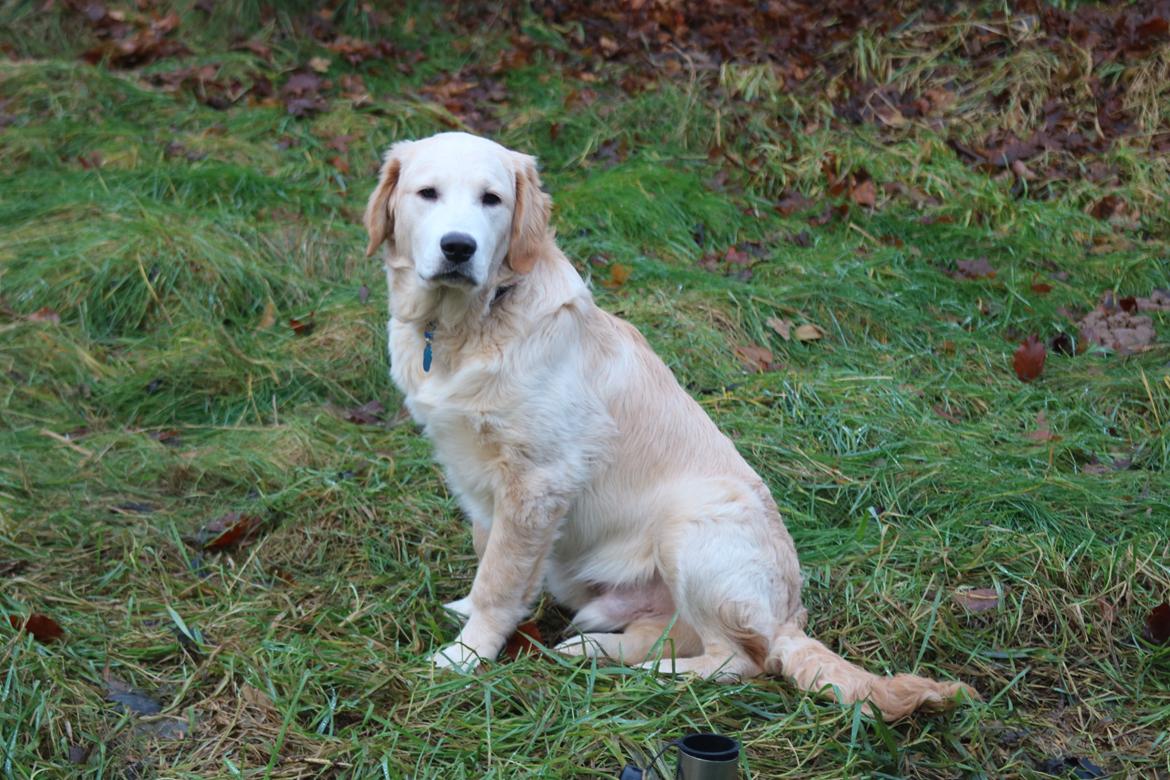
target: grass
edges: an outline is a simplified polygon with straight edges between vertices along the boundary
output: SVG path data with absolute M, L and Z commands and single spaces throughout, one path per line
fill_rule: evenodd
M 433 673 L 426 656 L 455 632 L 437 605 L 466 593 L 475 561 L 464 524 L 419 433 L 401 419 L 385 361 L 385 285 L 358 223 L 380 151 L 390 140 L 443 130 L 452 117 L 419 94 L 421 85 L 508 48 L 509 25 L 495 18 L 468 48 L 433 6 L 415 6 L 379 33 L 429 54 L 409 75 L 378 64 L 334 69 L 363 72 L 375 109 L 334 100 L 331 111 L 300 121 L 263 102 L 220 111 L 75 58 L 92 42 L 75 14 L 0 3 L 10 60 L 0 64 L 0 107 L 14 118 L 0 135 L 0 617 L 47 613 L 66 630 L 63 640 L 44 645 L 0 619 L 0 777 L 606 777 L 686 730 L 721 730 L 745 742 L 744 777 L 1030 777 L 1050 758 L 1084 757 L 1115 777 L 1170 774 L 1170 649 L 1139 640 L 1147 612 L 1170 594 L 1167 315 L 1156 315 L 1162 341 L 1143 355 L 1051 354 L 1041 379 L 1025 385 L 1012 374 L 1011 355 L 1023 334 L 1073 329 L 1062 308 L 1090 308 L 1104 290 L 1143 295 L 1169 284 L 1165 162 L 1124 144 L 1108 153 L 1128 174 L 1109 188 L 1078 180 L 1043 200 L 1013 197 L 1012 183 L 966 167 L 934 129 L 913 126 L 896 138 L 828 121 L 824 100 L 786 94 L 766 72 L 730 66 L 630 95 L 603 83 L 597 103 L 570 99 L 592 83 L 550 58 L 508 71 L 499 140 L 541 157 L 562 245 L 594 285 L 599 304 L 632 320 L 771 486 L 801 552 L 812 634 L 874 670 L 913 671 L 974 683 L 986 700 L 953 713 L 886 726 L 768 679 L 724 686 L 542 656 L 495 664 L 470 679 Z M 182 34 L 196 59 L 278 72 L 322 51 L 292 31 L 300 4 L 264 23 L 258 6 L 241 1 L 210 16 L 182 5 Z M 820 162 L 831 151 L 846 170 L 864 167 L 876 181 L 912 185 L 938 200 L 919 207 L 894 197 L 818 228 L 770 207 L 785 187 L 825 198 Z M 855 68 L 899 84 L 920 79 L 927 54 L 904 32 L 895 39 L 858 38 Z M 212 519 L 234 510 L 262 517 L 263 535 L 231 552 L 202 551 L 187 541 Z M 1141 230 L 1121 230 L 1086 215 L 1085 206 L 1114 191 L 1143 207 Z M 749 281 L 699 267 L 701 255 L 755 243 L 764 252 Z M 158 701 L 162 715 L 139 719 L 106 698 L 112 676 Z M 225 48 L 234 10 L 242 30 L 274 43 L 274 65 Z M 999 270 L 994 280 L 958 281 L 942 272 L 951 260 L 984 255 Z M 773 316 L 821 326 L 823 340 L 787 342 L 766 324 Z M 768 346 L 781 369 L 750 374 L 732 351 L 747 343 Z M 354 425 L 336 412 L 377 398 L 388 408 L 386 425 Z M 953 596 L 965 586 L 996 589 L 1000 608 L 972 615 Z M 716 141 L 758 168 L 722 177 L 707 151 Z M 574 34 L 525 15 L 525 32 L 569 51 Z M 1019 93 L 1036 86 L 1023 60 L 1002 64 Z M 537 611 L 550 643 L 565 617 L 545 602 Z M 343 30 L 374 37 L 360 14 L 343 4 Z M 633 269 L 624 285 L 602 286 L 615 262 Z M 1126 457 L 1132 466 L 1095 474 L 1086 464 Z M 328 142 L 352 134 L 342 171 Z M 286 322 L 313 313 L 315 329 L 299 336 Z M 1029 440 L 1043 412 L 1056 439 Z M 611 162 L 597 151 L 624 143 L 628 153 Z M 159 723 L 186 730 L 186 739 L 167 738 Z M 1157 79 L 1138 82 L 1155 106 Z M 28 317 L 47 306 L 61 322 Z M 809 247 L 788 240 L 807 229 Z

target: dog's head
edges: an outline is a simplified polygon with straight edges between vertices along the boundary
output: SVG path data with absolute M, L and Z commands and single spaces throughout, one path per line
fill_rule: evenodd
M 463 133 L 444 133 L 421 140 L 395 143 L 386 153 L 378 184 L 369 199 L 364 221 L 370 238 L 366 256 L 372 255 L 384 241 L 390 244 L 391 257 L 408 259 L 423 286 L 483 287 L 497 278 L 503 265 L 520 274 L 527 273 L 545 250 L 548 239 L 549 197 L 542 192 L 534 158 L 505 148 L 489 140 Z

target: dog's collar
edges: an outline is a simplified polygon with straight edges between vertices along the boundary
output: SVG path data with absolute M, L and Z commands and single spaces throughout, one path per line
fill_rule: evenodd
M 433 359 L 433 341 L 437 323 L 435 320 L 431 320 L 425 325 L 424 334 L 423 367 L 424 372 L 429 372 Z M 516 284 L 498 287 L 493 296 L 490 306 L 494 306 L 500 301 L 503 296 L 516 286 Z

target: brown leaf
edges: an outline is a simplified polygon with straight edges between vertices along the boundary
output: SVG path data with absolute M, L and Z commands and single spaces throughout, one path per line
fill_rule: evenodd
M 1156 644 L 1165 644 L 1170 641 L 1170 603 L 1165 602 L 1153 608 L 1147 615 L 1145 628 L 1142 636 L 1148 641 Z
M 345 416 L 348 421 L 358 424 L 371 425 L 376 425 L 382 423 L 384 409 L 383 405 L 377 400 L 373 400 L 359 407 L 348 409 Z
M 993 279 L 996 275 L 996 271 L 990 264 L 986 257 L 981 257 L 974 259 L 961 259 L 956 261 L 956 270 L 947 273 L 953 278 L 961 280 Z
M 1060 436 L 1052 434 L 1044 411 L 1037 413 L 1036 422 L 1036 429 L 1025 434 L 1025 438 L 1041 443 L 1059 440 Z
M 1030 286 L 1032 291 L 1038 294 L 1044 295 L 1050 293 L 1053 289 L 1052 285 L 1045 282 L 1033 281 Z
M 876 197 L 877 193 L 874 181 L 866 174 L 852 185 L 849 192 L 849 197 L 851 201 L 860 206 L 874 208 L 876 204 Z
M 1021 344 L 1013 356 L 1013 368 L 1020 381 L 1029 382 L 1039 377 L 1043 370 L 1047 353 L 1044 343 L 1035 335 L 1029 335 Z
M 268 62 L 272 62 L 272 51 L 269 45 L 255 39 L 251 39 L 236 44 L 232 46 L 232 50 L 237 51 L 248 51 Z
M 1140 214 L 1137 209 L 1130 206 L 1124 199 L 1117 195 L 1107 195 L 1091 206 L 1088 210 L 1091 215 L 1098 219 L 1123 228 L 1132 228 L 1138 226 L 1140 219 Z
M 791 332 L 793 324 L 790 320 L 773 317 L 766 319 L 766 324 L 778 334 L 786 341 L 791 340 Z
M 213 520 L 196 534 L 195 540 L 206 550 L 222 550 L 249 540 L 254 537 L 263 525 L 263 520 L 259 516 L 242 514 L 238 512 L 231 512 Z
M 809 217 L 807 221 L 810 226 L 817 227 L 822 227 L 829 223 L 836 217 L 842 216 L 841 212 L 838 208 L 834 208 L 832 204 L 826 202 L 819 213 Z M 840 204 L 845 207 L 847 214 L 847 204 Z
M 315 320 L 314 318 L 315 312 L 310 312 L 309 314 L 300 318 L 290 318 L 289 325 L 297 336 L 306 336 L 311 334 L 315 328 Z
M 755 373 L 764 373 L 774 368 L 772 352 L 766 348 L 755 344 L 734 347 L 734 353 L 740 360 L 744 366 Z
M 811 323 L 807 323 L 799 326 L 795 329 L 794 335 L 797 340 L 802 342 L 809 341 L 818 340 L 824 337 L 825 333 L 819 326 Z
M 1149 349 L 1156 339 L 1156 333 L 1151 318 L 1144 315 L 1135 315 L 1113 304 L 1112 298 L 1108 298 L 1086 315 L 1077 323 L 1081 339 L 1085 342 L 1095 344 L 1124 355 L 1137 353 Z M 1140 298 L 1137 304 L 1140 308 Z
M 27 321 L 34 322 L 45 322 L 55 324 L 60 324 L 60 315 L 54 310 L 48 307 L 42 307 L 26 317 Z
M 782 216 L 789 216 L 798 211 L 802 211 L 808 208 L 812 205 L 812 201 L 797 191 L 786 191 L 773 207 Z
M 744 266 L 749 266 L 755 261 L 746 252 L 739 250 L 736 246 L 729 247 L 724 256 L 724 260 L 730 264 Z
M 372 99 L 360 74 L 343 74 L 339 80 L 339 84 L 342 91 L 342 96 L 352 102 L 355 107 L 363 107 L 372 103 Z
M 964 421 L 961 413 L 949 411 L 942 403 L 937 403 L 932 406 L 932 410 L 941 418 L 953 424 L 958 424 Z
M 622 287 L 628 280 L 632 273 L 632 268 L 623 264 L 615 263 L 609 267 L 609 275 L 607 279 L 601 281 L 601 284 L 608 289 L 616 289 Z
M 329 83 L 321 78 L 318 74 L 311 71 L 301 71 L 293 74 L 285 83 L 280 90 L 280 96 L 284 103 L 287 112 L 294 117 L 304 117 L 325 110 L 327 106 L 327 102 L 321 94 L 321 90 L 327 87 Z
M 43 614 L 35 613 L 29 615 L 27 619 L 23 619 L 16 615 L 9 615 L 9 622 L 15 630 L 23 630 L 30 634 L 38 641 L 45 644 L 58 640 L 64 635 L 64 631 L 55 620 Z
M 544 643 L 537 623 L 533 620 L 529 620 L 518 626 L 516 630 L 508 639 L 501 653 L 501 657 L 514 661 L 522 656 L 539 655 L 541 651 L 537 643 Z
M 261 318 L 257 326 L 257 330 L 266 330 L 272 328 L 276 321 L 276 309 L 273 299 L 267 299 Z
M 974 613 L 980 613 L 997 609 L 1000 605 L 998 592 L 992 588 L 959 588 L 953 595 L 954 600 L 968 611 Z
M 788 241 L 798 247 L 805 248 L 812 246 L 813 242 L 811 234 L 806 230 L 802 230 L 797 233 L 792 234 L 788 236 Z

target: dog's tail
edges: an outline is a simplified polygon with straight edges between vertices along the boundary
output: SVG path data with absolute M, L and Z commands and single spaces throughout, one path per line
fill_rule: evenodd
M 974 699 L 979 699 L 977 692 L 968 685 L 958 682 L 940 682 L 910 674 L 883 676 L 873 674 L 851 663 L 835 653 L 822 643 L 808 636 L 797 623 L 785 623 L 773 639 L 764 666 L 766 672 L 787 676 L 801 689 L 835 696 L 842 703 L 863 702 L 863 711 L 872 715 L 875 708 L 886 721 L 895 721 L 921 708 L 938 711 L 953 707 L 962 692 Z

